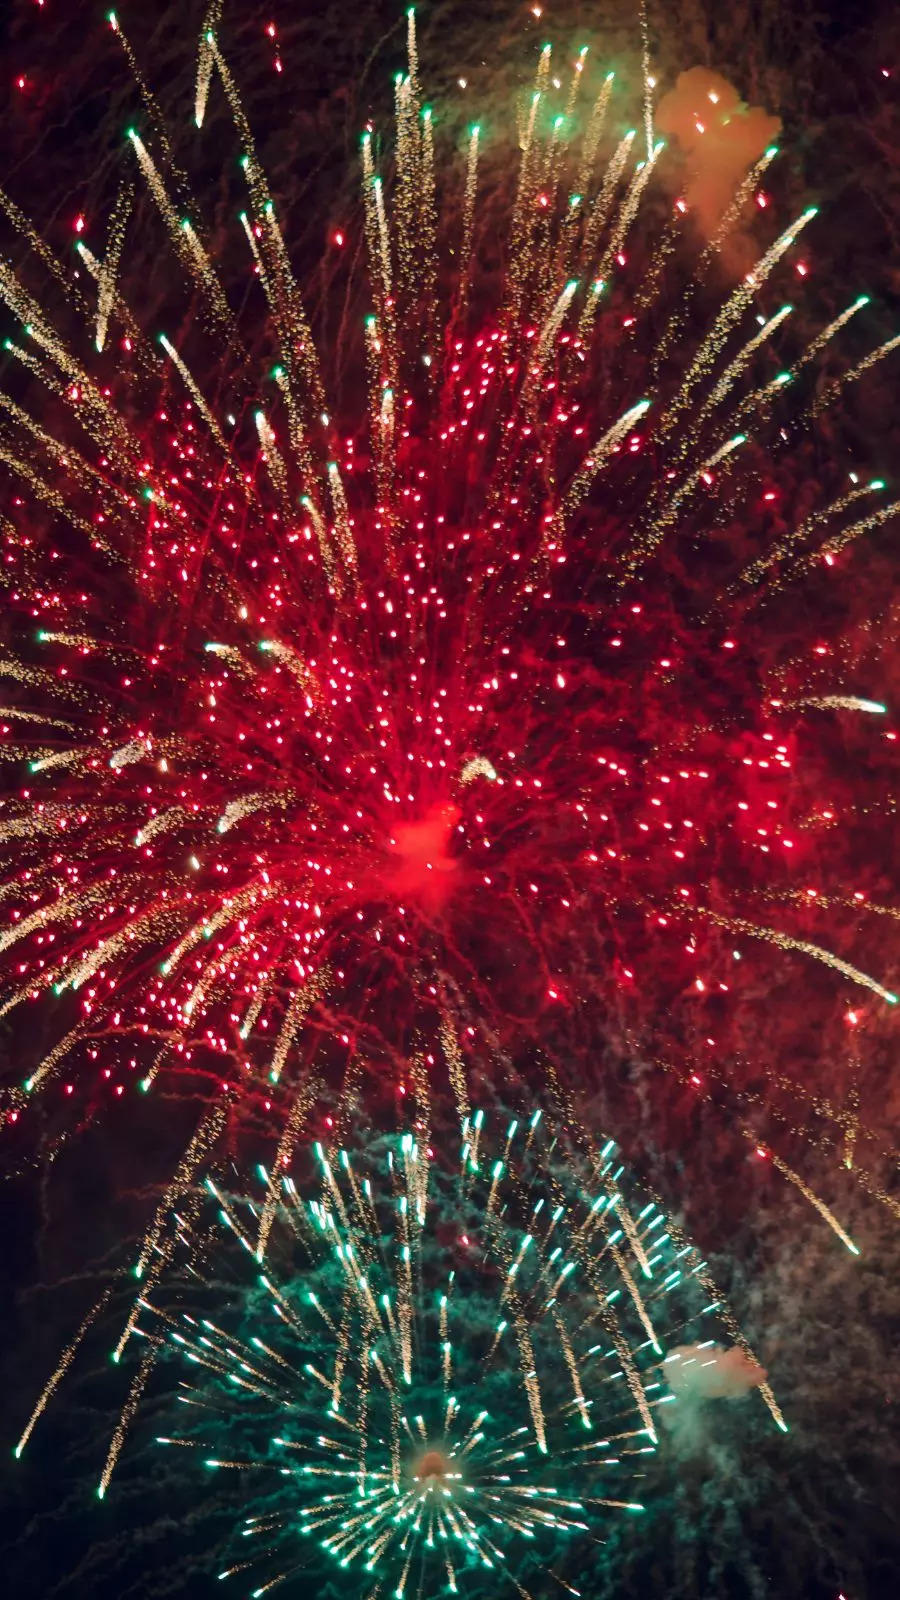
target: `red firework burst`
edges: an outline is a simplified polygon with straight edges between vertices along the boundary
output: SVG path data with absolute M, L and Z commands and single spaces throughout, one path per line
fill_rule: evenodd
M 431 113 L 421 108 L 413 31 L 408 74 L 398 81 L 396 153 L 382 180 L 365 137 L 362 232 L 368 247 L 368 415 L 329 416 L 324 380 L 275 206 L 215 32 L 201 42 L 196 121 L 202 123 L 211 82 L 222 84 L 235 118 L 246 190 L 239 219 L 251 288 L 204 228 L 148 93 L 125 152 L 166 232 L 166 297 L 193 315 L 180 338 L 149 337 L 129 301 L 143 259 L 132 234 L 132 180 L 124 181 L 101 254 L 78 218 L 79 280 L 74 281 L 11 204 L 6 213 L 35 253 L 18 274 L 3 268 L 3 295 L 25 330 L 10 340 L 3 457 L 18 487 L 3 541 L 11 647 L 0 667 L 10 692 L 2 723 L 6 757 L 23 775 L 3 817 L 5 1006 L 51 1007 L 58 1031 L 7 1108 L 15 1120 L 33 1092 L 55 1084 L 81 1108 L 137 1088 L 204 1095 L 204 1117 L 162 1205 L 169 1206 L 233 1116 L 256 1115 L 284 1165 L 321 1089 L 333 1097 L 372 1071 L 399 1094 L 431 1077 L 467 1106 L 473 1079 L 501 1060 L 527 1082 L 541 1070 L 575 1098 L 615 1061 L 654 1060 L 741 1112 L 734 1126 L 773 1155 L 747 1108 L 781 1094 L 780 1120 L 855 1138 L 857 1113 L 818 1100 L 785 1055 L 812 1010 L 825 1030 L 869 1020 L 877 1032 L 896 997 L 877 932 L 894 913 L 877 900 L 884 852 L 871 827 L 896 746 L 883 698 L 888 600 L 853 593 L 855 542 L 897 511 L 871 473 L 829 466 L 811 504 L 807 447 L 788 419 L 814 421 L 842 386 L 806 387 L 812 357 L 866 302 L 861 296 L 809 342 L 792 343 L 783 280 L 811 209 L 769 240 L 746 278 L 723 288 L 715 245 L 697 246 L 690 211 L 666 198 L 662 145 L 615 133 L 609 77 L 575 140 L 583 57 L 556 110 L 546 49 L 525 124 L 502 281 L 479 270 L 478 129 L 471 131 L 458 202 L 439 223 Z M 738 225 L 775 153 L 768 148 L 750 170 L 720 228 Z M 896 340 L 846 370 L 851 382 Z

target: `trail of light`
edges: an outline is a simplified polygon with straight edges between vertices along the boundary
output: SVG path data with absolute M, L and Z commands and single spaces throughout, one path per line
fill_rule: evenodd
M 891 1005 L 896 1004 L 899 998 L 875 979 L 823 948 L 808 941 L 797 939 L 777 929 L 762 927 L 741 918 L 724 917 L 709 911 L 701 913 L 717 925 L 764 940 L 786 950 L 796 950 L 817 959 L 853 982 L 870 990 Z

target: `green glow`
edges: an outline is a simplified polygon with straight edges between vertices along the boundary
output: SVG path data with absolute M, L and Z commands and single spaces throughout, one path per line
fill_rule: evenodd
M 377 1542 L 381 1592 L 407 1592 L 408 1562 L 458 1541 L 475 1561 L 490 1570 L 505 1539 L 525 1521 L 566 1533 L 591 1501 L 590 1473 L 607 1468 L 610 1420 L 631 1409 L 622 1345 L 585 1347 L 607 1304 L 621 1299 L 616 1324 L 644 1385 L 662 1352 L 620 1285 L 632 1283 L 611 1243 L 628 1256 L 633 1233 L 585 1225 L 585 1218 L 619 1206 L 622 1220 L 637 1214 L 640 1237 L 651 1235 L 666 1290 L 682 1277 L 663 1211 L 624 1181 L 603 1176 L 607 1195 L 584 1194 L 584 1176 L 570 1162 L 558 1123 L 535 1109 L 514 1161 L 509 1150 L 519 1122 L 494 1118 L 478 1108 L 465 1126 L 462 1160 L 430 1183 L 430 1134 L 424 1122 L 385 1142 L 352 1151 L 319 1139 L 311 1145 L 313 1187 L 302 1195 L 285 1179 L 291 1202 L 279 1208 L 272 1226 L 286 1230 L 292 1249 L 284 1252 L 272 1237 L 272 1259 L 288 1263 L 282 1290 L 251 1268 L 248 1281 L 265 1286 L 272 1299 L 238 1302 L 252 1310 L 258 1334 L 187 1317 L 178 1333 L 163 1329 L 191 1365 L 212 1370 L 228 1390 L 229 1430 L 245 1392 L 273 1406 L 268 1437 L 279 1450 L 303 1447 L 304 1460 L 277 1469 L 296 1486 L 288 1528 L 314 1536 L 339 1567 L 369 1559 Z M 251 1261 L 261 1209 L 257 1200 L 229 1199 L 221 1218 Z M 474 1317 L 467 1286 L 453 1294 L 455 1252 L 474 1241 L 484 1314 Z M 344 1406 L 365 1389 L 363 1479 Z M 572 1280 L 579 1266 L 575 1316 L 564 1340 L 553 1289 Z M 317 1367 L 301 1359 L 310 1319 L 301 1317 L 306 1305 L 317 1310 L 316 1328 L 327 1352 Z M 245 1463 L 244 1451 L 230 1431 L 227 1459 L 205 1458 L 209 1470 Z M 641 1407 L 623 1427 L 656 1443 Z M 692 1258 L 682 1291 L 701 1297 Z M 568 1376 L 574 1361 L 583 1386 L 574 1404 Z M 434 1374 L 437 1366 L 446 1386 L 435 1415 Z M 481 1431 L 496 1399 L 497 1433 Z M 478 1230 L 475 1241 L 458 1237 L 471 1216 Z M 443 1465 L 455 1458 L 472 1464 L 464 1475 Z M 677 1328 L 698 1314 L 679 1303 Z M 487 1500 L 479 1489 L 487 1462 L 492 1486 Z M 468 1161 L 477 1135 L 481 1157 L 479 1172 Z M 270 1533 L 248 1517 L 244 1533 Z M 436 1440 L 440 1466 L 424 1463 Z M 302 1240 L 302 1276 L 291 1264 Z M 265 1464 L 252 1444 L 248 1466 Z M 214 1390 L 196 1390 L 207 1410 Z M 436 1593 L 436 1585 L 424 1576 L 421 1593 Z M 395 1479 L 396 1438 L 401 1444 L 400 1472 Z M 576 1481 L 587 1500 L 568 1498 Z M 258 1178 L 267 1185 L 271 1172 L 259 1163 Z M 604 1161 L 617 1150 L 611 1139 L 603 1147 Z M 405 1461 L 408 1444 L 422 1466 Z

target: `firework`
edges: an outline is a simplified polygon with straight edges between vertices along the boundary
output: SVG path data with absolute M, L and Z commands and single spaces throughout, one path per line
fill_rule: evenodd
M 15 487 L 3 532 L 8 624 L 1 751 L 19 785 L 1 821 L 3 1012 L 53 1011 L 56 1040 L 5 1101 L 14 1122 L 36 1094 L 61 1097 L 66 1125 L 135 1090 L 200 1097 L 202 1116 L 146 1234 L 137 1269 L 153 1282 L 165 1265 L 171 1211 L 235 1124 L 268 1140 L 267 1168 L 283 1173 L 321 1092 L 401 1099 L 423 1074 L 467 1115 L 474 1083 L 501 1070 L 579 1091 L 604 1079 L 597 1055 L 655 1063 L 716 1100 L 764 1157 L 778 1128 L 758 1129 L 761 1079 L 768 1119 L 840 1147 L 841 1166 L 880 1199 L 879 1152 L 858 1112 L 813 1095 L 778 1024 L 788 1012 L 818 1015 L 817 1040 L 847 1014 L 877 1032 L 897 999 L 877 924 L 881 845 L 871 818 L 891 809 L 885 779 L 895 740 L 877 644 L 891 624 L 888 599 L 859 618 L 846 579 L 859 542 L 897 512 L 880 479 L 835 465 L 810 510 L 798 424 L 814 425 L 824 397 L 805 388 L 811 358 L 868 304 L 860 296 L 807 345 L 789 342 L 793 249 L 816 215 L 810 207 L 763 239 L 752 271 L 723 290 L 713 247 L 698 248 L 685 203 L 671 204 L 645 83 L 643 143 L 622 126 L 611 75 L 600 73 L 592 102 L 584 51 L 557 91 L 546 46 L 520 127 L 521 163 L 510 203 L 503 278 L 480 271 L 482 134 L 471 129 L 457 173 L 458 205 L 439 206 L 434 115 L 421 103 L 413 16 L 390 161 L 363 135 L 360 235 L 369 255 L 359 361 L 368 371 L 367 405 L 329 406 L 329 352 L 318 353 L 291 261 L 289 230 L 260 163 L 214 8 L 200 44 L 194 137 L 202 141 L 212 95 L 224 96 L 236 135 L 234 232 L 247 272 L 217 247 L 117 17 L 109 31 L 134 66 L 141 109 L 122 144 L 125 175 L 103 241 L 78 218 L 72 272 L 4 198 L 22 267 L 0 267 L 0 288 L 18 327 L 8 339 L 0 455 Z M 164 237 L 167 327 L 146 327 L 132 308 L 151 216 Z M 776 150 L 758 161 L 721 226 L 738 221 Z M 889 339 L 844 373 L 853 384 L 897 343 Z M 783 1157 L 777 1170 L 809 1193 Z
M 221 1223 L 238 1242 L 229 1293 L 220 1240 L 206 1283 L 214 1314 L 143 1301 L 138 1332 L 190 1364 L 191 1380 L 180 1385 L 181 1427 L 157 1442 L 194 1451 L 207 1471 L 252 1470 L 251 1511 L 241 1528 L 240 1557 L 227 1568 L 257 1597 L 319 1561 L 307 1538 L 356 1577 L 360 1593 L 401 1597 L 465 1591 L 487 1580 L 531 1594 L 529 1571 L 541 1574 L 539 1592 L 580 1593 L 557 1568 L 570 1541 L 601 1542 L 606 1518 L 641 1511 L 641 1480 L 658 1441 L 655 1409 L 676 1399 L 665 1380 L 664 1336 L 685 1328 L 697 1342 L 674 1353 L 680 1370 L 718 1370 L 712 1338 L 718 1304 L 703 1261 L 653 1201 L 635 1194 L 612 1139 L 586 1159 L 573 1153 L 562 1132 L 546 1133 L 541 1112 L 495 1129 L 479 1110 L 462 1123 L 459 1160 L 440 1162 L 424 1126 L 378 1145 L 368 1138 L 359 1157 L 318 1145 L 310 1153 L 317 1183 L 285 1177 L 264 1271 L 257 1242 L 267 1201 L 237 1201 L 206 1180 Z M 760 1369 L 736 1348 L 730 1355 L 751 1373 L 781 1421 Z

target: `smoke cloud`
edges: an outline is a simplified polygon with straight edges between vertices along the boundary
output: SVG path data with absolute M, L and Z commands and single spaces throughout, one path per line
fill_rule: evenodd
M 715 1344 L 682 1345 L 670 1351 L 663 1364 L 663 1371 L 670 1390 L 680 1398 L 693 1399 L 735 1398 L 762 1384 L 767 1376 L 766 1370 L 750 1359 L 738 1347 L 724 1348 Z
M 722 215 L 748 170 L 780 133 L 781 121 L 761 108 L 744 105 L 736 89 L 720 75 L 700 65 L 678 75 L 675 86 L 659 102 L 655 120 L 658 131 L 667 139 L 674 138 L 687 158 L 684 199 L 707 238 L 711 238 Z

